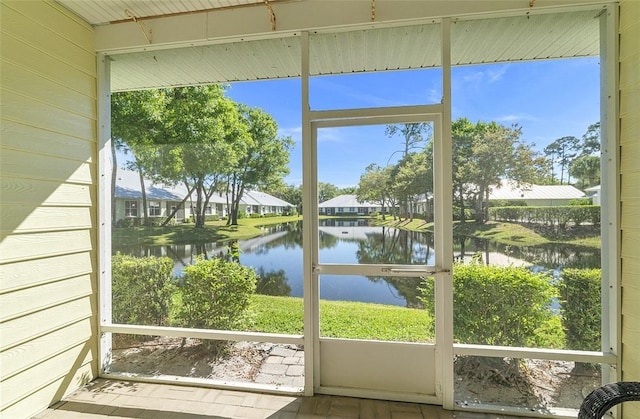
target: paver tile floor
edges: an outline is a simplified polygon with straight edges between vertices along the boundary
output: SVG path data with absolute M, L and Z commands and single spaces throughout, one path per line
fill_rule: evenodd
M 107 417 L 161 419 L 191 419 L 224 418 L 255 419 L 261 418 L 276 419 L 339 418 L 438 419 L 507 419 L 511 417 L 465 412 L 453 412 L 431 405 L 320 395 L 310 397 L 264 394 L 249 392 L 149 383 L 132 382 L 106 379 L 98 379 L 35 417 L 39 419 L 98 419 Z

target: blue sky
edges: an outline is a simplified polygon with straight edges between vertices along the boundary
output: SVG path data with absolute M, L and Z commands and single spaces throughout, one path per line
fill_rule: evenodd
M 505 125 L 518 124 L 523 130 L 522 139 L 541 151 L 547 144 L 563 136 L 582 137 L 589 125 L 599 120 L 599 57 L 564 60 L 556 60 L 457 67 L 452 70 L 452 104 L 453 118 L 466 117 L 472 121 L 495 121 Z M 439 103 L 441 96 L 441 71 L 436 69 L 317 77 L 310 80 L 310 100 L 312 109 L 354 108 Z M 400 137 L 389 138 L 384 135 L 384 126 L 375 127 L 340 129 L 323 129 L 318 136 L 320 181 L 332 183 L 340 187 L 355 186 L 368 163 L 376 163 L 382 166 L 395 160 L 393 153 L 402 147 Z M 300 184 L 302 179 L 301 162 L 301 91 L 299 79 L 233 83 L 227 94 L 236 101 L 261 108 L 272 115 L 278 123 L 281 135 L 291 136 L 297 144 L 291 151 L 290 175 L 284 180 L 290 184 Z

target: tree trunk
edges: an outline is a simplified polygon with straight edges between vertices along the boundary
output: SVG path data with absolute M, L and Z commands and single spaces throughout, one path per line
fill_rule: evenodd
M 143 225 L 148 225 L 148 212 L 147 201 L 145 184 L 142 169 L 138 168 L 138 172 L 140 181 L 141 189 L 142 200 L 143 220 Z
M 460 220 L 463 225 L 466 221 L 466 216 L 465 211 L 466 207 L 465 206 L 463 189 L 461 186 L 458 190 L 459 196 L 460 217 Z
M 483 194 L 482 190 L 477 194 L 476 198 L 475 207 L 475 222 L 479 224 L 483 224 Z
M 202 196 L 204 192 L 203 189 L 203 180 L 199 179 L 196 185 L 196 193 L 197 197 L 196 200 L 195 223 L 195 228 L 204 228 L 204 214 L 205 210 L 203 204 Z
M 111 221 L 113 226 L 115 226 L 117 222 L 116 215 L 116 198 L 115 194 L 117 177 L 117 156 L 115 144 L 115 140 L 111 140 L 112 165 L 111 182 Z
M 165 227 L 180 209 L 181 207 L 185 207 L 184 205 L 185 203 L 189 198 L 193 190 L 192 189 L 188 189 L 188 191 L 184 198 L 176 207 L 167 217 L 163 223 L 161 225 Z

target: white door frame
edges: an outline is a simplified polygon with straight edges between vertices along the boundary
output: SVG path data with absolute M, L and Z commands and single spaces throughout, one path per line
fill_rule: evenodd
M 305 309 L 305 357 L 313 362 L 307 362 L 306 379 L 307 394 L 315 392 L 329 394 L 442 404 L 449 398 L 444 395 L 446 377 L 452 376 L 452 346 L 452 323 L 450 314 L 452 295 L 451 279 L 452 261 L 452 241 L 450 237 L 452 218 L 451 207 L 450 180 L 440 180 L 446 167 L 450 167 L 451 153 L 446 152 L 447 147 L 443 140 L 442 105 L 424 105 L 399 107 L 314 111 L 307 111 L 310 135 L 303 145 L 304 163 L 304 209 Z M 377 265 L 357 265 L 320 263 L 318 259 L 317 144 L 317 132 L 318 128 L 360 126 L 378 124 L 414 123 L 429 122 L 434 124 L 434 181 L 436 264 L 429 266 L 381 264 Z M 318 279 L 320 274 L 391 276 L 434 276 L 436 283 L 436 344 L 424 344 L 389 342 L 371 342 L 323 338 L 319 337 L 319 290 Z M 354 351 L 352 356 L 357 359 L 357 351 L 365 351 L 377 354 L 380 358 L 389 362 L 386 372 L 390 388 L 381 388 L 379 383 L 371 388 L 358 388 L 355 382 L 380 381 L 380 375 L 372 374 L 370 366 L 363 362 L 358 374 L 363 374 L 363 378 L 349 376 L 344 385 L 337 384 L 334 378 L 329 386 L 321 380 L 322 375 L 340 376 L 337 364 L 345 361 L 350 350 Z M 416 366 L 428 371 L 433 377 L 415 376 L 416 388 L 420 387 L 425 391 L 418 391 L 409 385 L 402 385 L 404 377 L 394 376 L 394 372 L 412 373 Z M 322 344 L 326 349 L 325 354 L 339 354 L 330 362 L 320 355 Z M 327 365 L 333 366 L 329 373 Z M 406 356 L 397 356 L 400 351 Z M 420 361 L 428 361 L 426 366 Z

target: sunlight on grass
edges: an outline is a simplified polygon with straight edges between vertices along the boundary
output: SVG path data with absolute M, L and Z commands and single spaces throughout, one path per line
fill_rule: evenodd
M 434 320 L 426 310 L 414 309 L 388 305 L 354 302 L 320 300 L 320 322 L 321 336 L 357 339 L 369 339 L 391 341 L 422 342 L 432 342 L 434 338 Z M 298 334 L 303 334 L 303 298 L 289 297 L 279 297 L 260 295 L 253 295 L 250 307 L 252 314 L 252 324 L 251 331 L 271 333 Z

